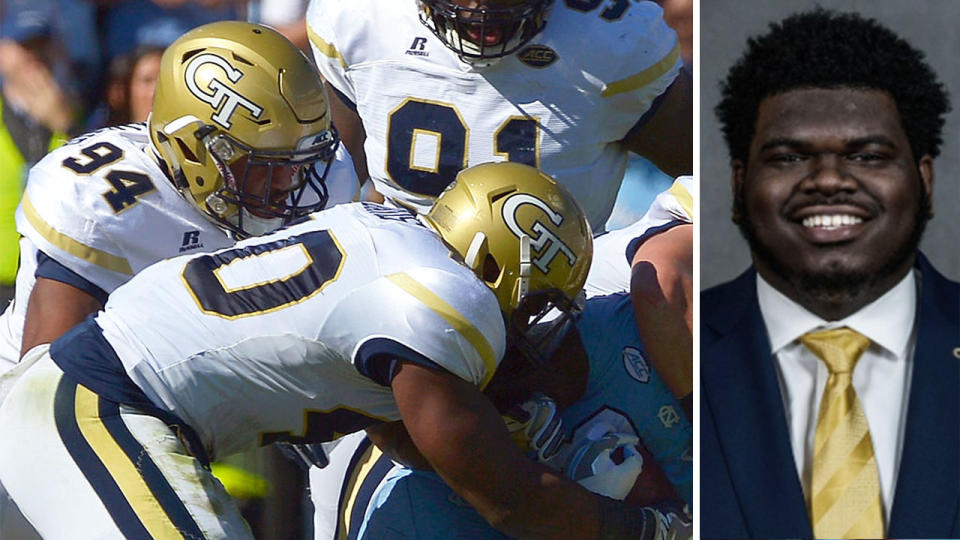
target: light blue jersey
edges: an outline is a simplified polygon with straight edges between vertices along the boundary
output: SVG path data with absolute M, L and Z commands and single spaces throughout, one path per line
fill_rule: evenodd
M 561 413 L 570 446 L 576 448 L 590 426 L 602 421 L 620 432 L 637 434 L 683 499 L 692 509 L 692 427 L 677 400 L 652 369 L 638 335 L 629 294 L 615 294 L 590 298 L 577 324 L 589 361 L 589 379 L 584 397 Z M 315 538 L 424 539 L 502 539 L 506 537 L 495 530 L 435 473 L 405 468 L 393 464 L 364 438 L 355 435 L 348 438 L 330 455 L 332 467 L 311 470 L 311 488 L 317 513 Z M 337 492 L 330 487 L 335 481 L 341 486 Z
M 586 395 L 561 413 L 565 429 L 575 442 L 583 437 L 587 424 L 599 421 L 605 421 L 619 428 L 619 432 L 636 433 L 661 467 L 684 501 L 692 506 L 692 425 L 686 417 L 680 404 L 653 369 L 646 357 L 646 352 L 638 335 L 629 294 L 620 293 L 588 299 L 577 326 L 591 366 Z

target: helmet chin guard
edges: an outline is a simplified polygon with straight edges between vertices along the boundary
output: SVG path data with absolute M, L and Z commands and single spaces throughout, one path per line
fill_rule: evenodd
M 449 0 L 418 0 L 420 19 L 446 46 L 457 54 L 461 60 L 476 67 L 486 67 L 515 52 L 532 40 L 546 26 L 546 17 L 554 0 L 521 0 L 509 6 L 467 8 Z
M 333 128 L 315 138 L 314 144 L 295 151 L 265 151 L 251 148 L 225 134 L 214 131 L 206 135 L 202 134 L 212 126 L 206 126 L 197 132 L 225 181 L 221 189 L 209 195 L 205 201 L 210 211 L 226 226 L 242 237 L 263 234 L 286 224 L 293 220 L 324 208 L 329 199 L 325 180 L 340 142 Z M 262 177 L 262 189 L 251 190 L 251 177 Z M 278 178 L 277 170 L 290 171 L 290 178 Z M 233 164 L 240 163 L 243 158 L 242 172 L 238 175 Z M 275 185 L 288 186 L 280 191 L 275 191 Z M 229 211 L 235 208 L 240 211 Z

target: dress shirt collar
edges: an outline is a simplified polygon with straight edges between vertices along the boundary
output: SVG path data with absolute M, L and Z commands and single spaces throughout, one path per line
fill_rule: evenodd
M 842 320 L 830 322 L 824 320 L 782 294 L 757 274 L 757 292 L 761 312 L 771 344 L 771 352 L 775 353 L 792 343 L 805 333 L 820 328 L 834 328 L 846 326 L 866 336 L 874 343 L 893 354 L 897 358 L 905 358 L 914 322 L 917 300 L 916 279 L 915 272 L 911 271 L 899 282 L 878 299 Z

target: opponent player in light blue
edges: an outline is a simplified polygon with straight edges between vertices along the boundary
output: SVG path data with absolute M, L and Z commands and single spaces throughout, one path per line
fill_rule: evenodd
M 539 369 L 527 370 L 521 365 L 503 364 L 486 392 L 496 402 L 510 402 L 531 390 L 555 397 L 567 436 L 557 452 L 548 448 L 550 431 L 542 409 L 533 415 L 531 439 L 544 461 L 595 492 L 641 504 L 677 497 L 692 506 L 692 426 L 683 413 L 680 404 L 650 366 L 637 331 L 629 295 L 622 293 L 588 299 L 582 314 L 563 336 L 557 336 L 551 360 Z M 329 468 L 311 470 L 312 496 L 316 511 L 315 538 L 503 538 L 472 507 L 456 495 L 436 472 L 397 465 L 360 433 L 347 438 L 331 451 Z M 546 443 L 536 444 L 540 434 Z

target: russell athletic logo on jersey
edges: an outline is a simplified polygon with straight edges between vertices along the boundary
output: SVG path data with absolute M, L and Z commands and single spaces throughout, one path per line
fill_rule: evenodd
M 204 246 L 200 241 L 200 231 L 198 230 L 184 232 L 181 245 L 179 249 L 180 253 L 190 250 L 202 248 Z
M 535 220 L 529 232 L 522 229 L 517 222 L 517 210 L 524 205 L 532 205 L 541 209 L 553 225 L 560 226 L 564 218 L 544 201 L 532 195 L 519 193 L 511 196 L 504 203 L 502 209 L 502 216 L 505 223 L 512 233 L 519 238 L 526 236 L 531 237 L 531 248 L 542 255 L 532 260 L 533 264 L 545 274 L 549 273 L 549 266 L 557 256 L 562 253 L 572 267 L 579 257 L 565 244 L 540 220 Z
M 238 69 L 234 68 L 227 60 L 215 54 L 209 53 L 203 53 L 191 59 L 185 71 L 185 79 L 186 85 L 190 92 L 203 102 L 207 103 L 214 109 L 215 113 L 211 118 L 215 123 L 226 129 L 232 128 L 231 118 L 239 107 L 247 109 L 254 118 L 259 118 L 263 112 L 263 108 L 237 92 L 220 79 L 215 77 L 210 78 L 205 88 L 201 88 L 201 83 L 198 79 L 198 74 L 203 66 L 216 66 L 221 70 L 230 82 L 236 83 L 243 77 L 243 73 Z
M 427 37 L 415 37 L 411 45 L 406 52 L 407 55 L 420 56 L 429 56 L 429 52 L 425 51 L 425 47 L 427 42 Z

